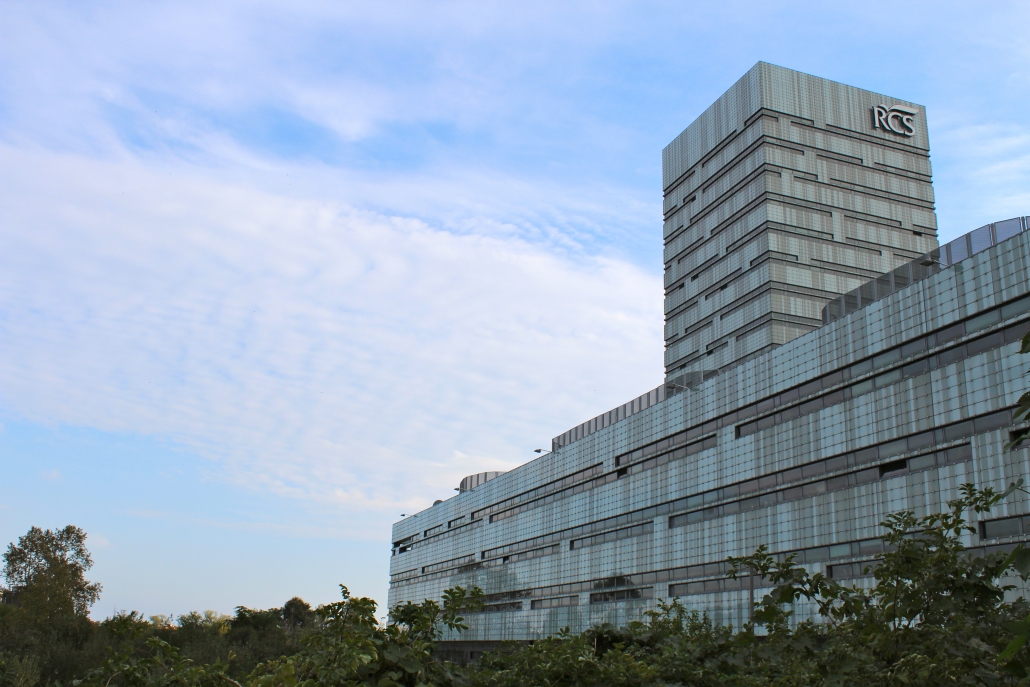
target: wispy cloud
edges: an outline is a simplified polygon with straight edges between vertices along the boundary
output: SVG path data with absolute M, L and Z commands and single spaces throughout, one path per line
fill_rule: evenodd
M 466 473 L 515 465 L 567 425 L 660 380 L 661 280 L 625 262 L 567 250 L 563 253 L 504 232 L 456 233 L 431 228 L 421 221 L 359 211 L 328 201 L 307 201 L 157 171 L 133 164 L 8 149 L 0 157 L 0 217 L 9 249 L 1 257 L 0 307 L 3 311 L 0 375 L 4 405 L 29 418 L 172 438 L 213 459 L 211 472 L 246 486 L 324 502 L 350 513 L 409 511 L 445 494 Z
M 237 527 L 274 536 L 384 538 L 390 520 L 450 494 L 461 475 L 523 463 L 552 436 L 659 383 L 662 363 L 660 149 L 759 58 L 919 102 L 928 106 L 938 203 L 945 238 L 1002 216 L 1030 211 L 1030 142 L 1025 103 L 1030 101 L 1030 44 L 1011 32 L 1030 21 L 1027 3 L 909 3 L 903 13 L 885 0 L 827 5 L 815 16 L 790 3 L 466 2 L 262 2 L 216 3 L 6 3 L 0 27 L 0 413 L 16 422 L 87 427 L 174 444 L 206 462 L 197 478 L 330 514 L 307 527 L 217 509 L 202 514 L 169 507 L 146 517 L 217 531 Z
M 938 184 L 938 203 L 951 219 L 947 238 L 969 231 L 984 223 L 1016 216 L 1030 214 L 1030 124 L 1000 124 L 976 122 L 965 119 L 960 121 L 948 122 L 937 137 L 964 164 L 956 166 L 944 184 Z M 964 190 L 960 198 L 953 192 L 957 186 Z

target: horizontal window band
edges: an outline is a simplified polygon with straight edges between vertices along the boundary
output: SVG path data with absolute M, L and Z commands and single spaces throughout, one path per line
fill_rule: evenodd
M 559 607 L 566 607 L 577 606 L 579 602 L 578 596 L 561 597 L 535 600 L 531 602 L 530 608 L 533 610 L 545 609 Z
M 681 443 L 741 422 L 757 415 L 768 415 L 782 406 L 794 405 L 803 400 L 816 400 L 807 397 L 831 395 L 819 393 L 826 391 L 837 394 L 841 385 L 881 368 L 885 368 L 917 356 L 924 359 L 947 354 L 948 350 L 940 350 L 928 356 L 921 354 L 1005 321 L 1023 316 L 1030 311 L 1030 296 L 1022 296 L 925 335 L 813 379 L 781 392 L 693 426 L 676 434 L 617 456 L 616 464 L 634 462 L 666 447 L 672 442 Z M 1030 329 L 1030 321 L 1024 319 L 1009 326 L 963 343 L 970 356 L 1015 341 Z M 1000 331 L 1004 332 L 1004 343 L 999 344 L 991 338 Z M 920 360 L 914 359 L 906 364 L 916 364 Z M 949 358 L 955 353 L 945 355 L 946 364 Z M 969 353 L 969 345 L 974 352 Z
M 1030 515 L 1017 515 L 982 521 L 979 524 L 979 534 L 981 539 L 996 539 L 1026 535 L 1030 535 Z
M 600 544 L 653 533 L 654 529 L 653 521 L 617 530 L 614 530 L 582 539 L 574 540 L 570 541 L 570 549 L 579 549 Z
M 851 466 L 870 464 L 895 456 L 928 449 L 934 446 L 960 440 L 971 436 L 1012 425 L 1011 408 L 940 426 L 933 430 L 914 433 L 880 443 L 728 485 L 669 502 L 661 506 L 674 505 L 674 510 L 696 510 L 745 495 L 769 490 L 776 487 L 812 479 L 820 475 L 839 471 Z M 627 474 L 636 474 L 632 467 L 647 469 L 664 464 L 663 460 L 673 454 L 667 453 L 627 468 Z M 957 458 L 958 453 L 953 452 L 954 457 L 947 464 L 969 459 L 969 457 Z M 942 450 L 951 451 L 958 447 L 950 447 Z
M 520 552 L 492 558 L 486 558 L 486 552 L 482 553 L 484 562 L 490 562 L 495 561 L 503 563 L 516 562 L 554 554 L 559 552 L 561 548 L 560 544 L 555 544 L 550 546 Z
M 419 575 L 419 569 L 412 569 L 398 573 L 396 573 L 391 575 L 391 581 L 401 580 L 406 578 L 415 577 Z
M 590 593 L 590 604 L 594 604 L 638 600 L 645 600 L 654 598 L 653 588 L 640 588 L 636 589 L 613 590 L 613 591 Z
M 495 558 L 511 553 L 565 540 L 646 520 L 653 520 L 656 516 L 697 509 L 746 494 L 772 489 L 779 486 L 813 478 L 826 473 L 845 469 L 850 465 L 871 464 L 884 459 L 954 441 L 1011 424 L 1011 409 L 1006 409 L 953 423 L 931 430 L 911 434 L 769 474 L 628 513 L 484 551 L 483 558 Z M 639 464 L 641 470 L 659 467 L 663 458 L 675 455 L 675 451 L 657 457 Z M 634 466 L 627 466 L 625 474 L 637 474 L 631 471 Z
M 801 479 L 866 463 L 872 463 L 870 467 L 819 480 L 759 494 L 755 496 L 676 514 L 669 518 L 670 529 L 787 502 L 795 501 L 911 473 L 965 462 L 972 459 L 971 446 L 967 443 L 944 447 L 898 460 L 886 460 L 908 448 L 910 439 L 918 444 L 939 433 L 945 436 L 953 429 L 963 432 L 976 430 L 976 420 L 989 419 L 991 424 L 996 424 L 1007 414 L 1011 418 L 1011 409 L 952 424 L 826 459 L 771 475 L 783 479 Z M 622 528 L 583 540 L 582 544 L 570 543 L 570 549 L 575 549 L 653 532 L 653 518 L 659 515 L 698 506 L 739 495 L 739 488 L 744 482 L 729 486 L 574 528 L 528 540 L 523 544 L 540 539 L 558 542 L 572 530 L 595 531 L 603 526 L 608 529 L 624 520 L 647 518 L 652 521 L 634 527 Z M 775 479 L 762 485 L 769 476 L 749 481 L 761 490 L 777 486 Z M 515 545 L 508 545 L 484 552 L 482 557 L 501 558 L 496 552 Z M 539 556 L 560 552 L 560 545 L 555 544 Z M 819 469 L 806 474 L 804 467 Z M 475 568 L 483 567 L 484 563 L 476 563 Z M 474 566 L 464 566 L 463 570 L 470 570 Z M 415 580 L 397 581 L 406 584 Z M 417 580 L 422 581 L 432 578 L 424 577 Z
M 850 563 L 836 564 L 827 566 L 827 576 L 833 579 L 839 580 L 846 579 L 855 579 L 872 576 L 882 559 L 873 559 L 866 561 L 858 561 Z
M 744 590 L 753 584 L 753 589 L 769 589 L 776 585 L 755 575 L 750 581 L 747 577 L 714 579 L 669 585 L 669 598 Z M 882 559 L 875 558 L 865 560 L 827 565 L 827 576 L 836 580 L 858 579 L 872 576 Z M 1010 552 L 1019 543 L 1014 542 L 1007 544 L 969 548 L 964 551 L 966 555 L 983 557 L 987 555 Z
M 494 604 L 485 604 L 480 608 L 476 610 L 465 610 L 461 612 L 466 615 L 473 614 L 518 611 L 523 610 L 523 603 L 519 601 Z
M 726 578 L 731 567 L 726 559 L 714 562 L 697 564 L 645 573 L 638 573 L 580 582 L 488 594 L 482 598 L 486 603 L 533 598 L 551 597 L 610 589 L 675 582 L 692 579 L 720 577 L 726 580 L 722 588 L 703 589 L 690 591 L 686 585 L 670 584 L 668 598 L 685 595 L 729 591 L 725 585 L 733 585 L 734 581 Z M 793 554 L 795 563 L 802 565 L 819 564 L 856 558 L 865 558 L 854 565 L 871 565 L 870 557 L 882 555 L 887 549 L 880 537 L 770 553 L 775 558 L 781 562 Z M 966 549 L 966 554 L 982 556 L 994 553 L 1008 553 L 1021 542 L 1009 542 L 1002 544 L 991 545 Z M 757 577 L 752 580 L 755 589 L 772 587 L 770 583 Z M 738 579 L 736 589 L 748 589 L 748 578 L 744 576 Z M 837 563 L 827 567 L 832 569 Z
M 615 481 L 619 477 L 616 473 L 612 472 L 568 488 L 561 491 L 554 492 L 545 497 L 490 515 L 490 522 L 498 522 L 515 516 L 521 513 L 541 507 L 562 499 L 596 488 Z
M 514 543 L 493 548 L 482 552 L 482 558 L 490 559 L 541 546 L 582 537 L 586 535 L 619 528 L 624 526 L 654 519 L 658 515 L 670 512 L 671 503 L 658 506 L 653 506 L 573 527 Z
M 437 543 L 442 539 L 458 533 L 464 529 L 479 524 L 483 520 L 473 520 L 466 523 L 457 525 L 451 529 L 442 531 L 420 539 L 416 536 L 409 538 L 410 543 L 395 547 L 395 554 L 401 554 L 416 548 L 432 544 Z
M 953 447 L 842 474 L 822 480 L 800 484 L 792 487 L 769 492 L 756 496 L 731 501 L 717 505 L 672 516 L 669 520 L 669 527 L 673 528 L 741 513 L 851 488 L 901 475 L 964 462 L 973 459 L 970 444 L 962 444 Z
M 713 435 L 702 440 L 691 443 L 684 447 L 623 467 L 619 471 L 620 476 L 631 475 L 667 464 L 667 463 L 700 453 L 703 451 L 717 446 L 717 438 Z
M 504 509 L 516 504 L 538 498 L 563 489 L 580 481 L 588 479 L 600 473 L 603 468 L 603 464 L 599 463 L 561 478 L 483 508 L 473 511 L 472 518 L 478 518 Z
M 737 581 L 727 577 L 732 566 L 726 560 L 646 573 L 639 573 L 592 581 L 498 593 L 485 596 L 484 600 L 495 601 L 574 593 L 596 590 L 605 586 L 612 588 L 671 582 L 666 599 L 688 595 L 745 589 L 752 585 L 754 589 L 766 589 L 774 585 L 759 577 L 738 576 Z M 794 562 L 799 565 L 827 564 L 828 573 L 836 579 L 846 579 L 860 576 L 862 568 L 875 566 L 883 553 L 889 550 L 881 538 L 872 538 L 793 550 L 774 552 L 770 555 L 782 562 L 789 556 L 794 556 Z M 968 555 L 984 556 L 989 554 L 1010 552 L 1019 542 L 965 549 Z M 716 578 L 683 583 L 677 581 L 698 578 Z M 863 559 L 846 563 L 832 563 L 855 558 Z
M 468 555 L 428 565 L 422 567 L 423 574 L 428 573 L 435 572 L 439 570 L 450 568 L 455 568 L 465 564 L 475 562 L 476 558 L 474 554 L 470 554 Z
M 771 415 L 737 426 L 737 437 L 744 437 L 845 402 L 880 389 L 930 372 L 1019 340 L 1030 330 L 1030 323 L 1022 322 L 919 359 L 884 373 L 844 387 Z

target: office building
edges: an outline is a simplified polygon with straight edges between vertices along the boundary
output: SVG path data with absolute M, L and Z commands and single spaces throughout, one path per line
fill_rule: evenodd
M 913 104 L 760 62 L 663 150 L 666 370 L 668 379 L 689 379 L 752 359 L 821 325 L 820 312 L 827 300 L 938 247 L 925 109 Z M 902 115 L 886 120 L 902 133 L 884 127 L 874 115 L 877 108 Z
M 528 640 L 604 622 L 625 624 L 672 597 L 724 624 L 741 625 L 748 617 L 749 595 L 764 582 L 728 578 L 726 557 L 750 554 L 759 544 L 833 577 L 863 585 L 863 570 L 882 553 L 879 522 L 891 511 L 937 511 L 967 482 L 1000 487 L 1027 474 L 1028 450 L 1004 451 L 1012 426 L 1011 410 L 1026 385 L 1017 342 L 1030 327 L 1030 217 L 993 222 L 938 248 L 925 113 L 921 106 L 760 62 L 665 149 L 666 380 L 661 386 L 556 436 L 550 453 L 508 472 L 466 477 L 460 493 L 394 525 L 389 604 L 439 597 L 448 586 L 478 586 L 487 594 L 484 611 L 468 616 L 469 631 L 447 638 L 465 652 L 505 639 Z M 974 547 L 1002 547 L 1030 537 L 1030 500 L 1022 497 L 1006 500 L 968 543 Z

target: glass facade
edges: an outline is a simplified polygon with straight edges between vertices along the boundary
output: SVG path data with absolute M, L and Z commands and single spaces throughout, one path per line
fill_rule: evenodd
M 922 513 L 941 508 L 966 481 L 999 488 L 1027 474 L 1028 448 L 1004 452 L 1012 426 L 1012 408 L 1026 385 L 1018 341 L 1030 328 L 1030 228 L 1022 218 L 987 225 L 939 249 L 931 231 L 910 228 L 913 216 L 932 226 L 932 211 L 899 211 L 867 201 L 864 222 L 873 225 L 872 208 L 902 225 L 861 235 L 849 221 L 860 209 L 819 204 L 814 194 L 804 201 L 809 210 L 827 213 L 828 236 L 817 237 L 830 248 L 880 256 L 838 272 L 809 253 L 805 267 L 779 273 L 770 267 L 771 206 L 786 200 L 766 189 L 743 203 L 735 194 L 763 164 L 720 173 L 719 156 L 750 155 L 735 149 L 738 134 L 769 115 L 788 120 L 832 159 L 849 154 L 827 136 L 850 136 L 878 154 L 852 156 L 875 172 L 919 179 L 926 140 L 896 141 L 851 113 L 884 97 L 832 83 L 816 93 L 823 105 L 819 113 L 790 103 L 786 91 L 766 98 L 763 89 L 781 89 L 789 71 L 761 64 L 729 100 L 700 118 L 663 154 L 667 188 L 693 173 L 732 206 L 718 210 L 725 223 L 766 211 L 765 219 L 724 254 L 739 250 L 761 298 L 738 294 L 739 310 L 712 309 L 711 317 L 736 318 L 723 354 L 706 356 L 722 365 L 670 371 L 665 384 L 554 438 L 553 452 L 468 489 L 394 525 L 389 604 L 439 598 L 448 586 L 479 586 L 486 594 L 486 609 L 468 617 L 462 643 L 533 639 L 602 622 L 625 624 L 674 596 L 718 622 L 739 625 L 747 619 L 749 597 L 763 586 L 761 580 L 729 578 L 726 557 L 750 554 L 759 545 L 831 576 L 862 584 L 883 554 L 879 524 L 887 514 L 906 508 Z M 1003 548 L 1030 537 L 1030 499 L 1015 497 L 1005 501 L 967 542 L 971 547 Z M 929 198 L 922 185 L 886 180 L 879 192 L 911 191 Z M 736 342 L 759 330 L 770 334 L 758 348 Z M 803 326 L 776 330 L 793 312 L 804 312 Z M 861 177 L 838 170 L 834 178 L 857 187 Z M 761 149 L 771 141 L 756 135 L 749 144 Z M 823 154 L 804 146 L 795 158 Z M 899 240 L 917 230 L 926 241 Z M 791 307 L 790 292 L 805 296 Z M 813 278 L 817 267 L 833 277 Z

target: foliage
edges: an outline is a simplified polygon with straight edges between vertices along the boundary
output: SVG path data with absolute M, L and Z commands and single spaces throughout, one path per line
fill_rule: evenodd
M 18 545 L 11 543 L 3 556 L 5 562 L 3 575 L 21 607 L 26 608 L 37 618 L 48 623 L 60 616 L 87 614 L 91 605 L 100 597 L 101 585 L 87 581 L 84 574 L 93 566 L 91 557 L 85 546 L 86 533 L 78 527 L 69 525 L 62 530 L 44 530 L 33 526 L 27 534 L 19 538 Z
M 295 652 L 299 645 L 299 638 L 312 628 L 292 628 L 286 623 L 282 609 L 276 608 L 261 610 L 242 607 L 237 607 L 233 615 L 222 615 L 209 610 L 202 614 L 194 612 L 177 617 L 176 627 L 160 628 L 154 635 L 175 646 L 186 656 L 200 663 L 224 660 L 231 654 L 235 657 L 229 664 L 228 675 L 237 679 L 244 677 L 258 664 L 270 659 Z
M 3 576 L 10 588 L 4 591 L 4 604 L 0 606 L 0 653 L 6 655 L 8 679 L 27 687 L 38 681 L 48 682 L 69 677 L 97 656 L 89 645 L 93 628 L 87 612 L 99 595 L 101 586 L 86 579 L 85 574 L 92 566 L 92 560 L 85 544 L 86 532 L 70 525 L 61 530 L 43 530 L 35 526 L 15 544 L 10 544 L 4 555 Z
M 452 679 L 447 665 L 433 660 L 433 651 L 444 627 L 453 630 L 466 629 L 461 613 L 481 607 L 481 593 L 478 589 L 468 592 L 460 587 L 446 590 L 442 606 L 430 599 L 421 604 L 406 603 L 391 610 L 389 625 L 382 626 L 375 617 L 376 603 L 371 599 L 351 596 L 346 587 L 341 585 L 342 601 L 319 607 L 316 612 L 322 630 L 305 638 L 299 653 L 258 666 L 249 678 L 251 687 L 307 687 L 321 684 L 388 687 L 401 686 L 412 687 L 448 684 Z
M 659 600 L 657 610 L 645 612 L 645 622 L 632 622 L 628 627 L 618 628 L 608 623 L 596 626 L 577 636 L 570 635 L 567 628 L 557 635 L 527 646 L 512 644 L 488 654 L 468 671 L 471 685 L 497 687 L 518 687 L 524 685 L 568 686 L 680 684 L 720 684 L 724 678 L 741 672 L 740 657 L 741 643 L 731 627 L 714 625 L 710 619 L 696 611 L 688 611 L 677 599 L 668 604 Z
M 1018 399 L 1016 408 L 1013 412 L 1013 418 L 1017 423 L 1024 422 L 1030 418 L 1030 391 L 1027 391 Z M 1023 441 L 1030 437 L 1030 427 L 1015 430 L 1012 433 L 1012 439 L 1007 448 L 1013 449 L 1021 445 Z M 1025 354 L 1030 353 L 1030 333 L 1028 333 L 1022 338 L 1020 353 Z M 1030 369 L 1026 372 L 1030 376 Z
M 395 606 L 385 624 L 377 619 L 374 600 L 353 596 L 341 585 L 342 600 L 314 609 L 296 597 L 279 609 L 237 608 L 233 616 L 194 613 L 150 623 L 134 612 L 89 625 L 91 633 L 77 645 L 78 668 L 72 687 L 231 687 L 315 687 L 319 685 L 394 687 L 551 687 L 692 685 L 697 687 L 959 685 L 1030 685 L 1030 606 L 1010 583 L 1030 578 L 1030 552 L 1020 547 L 1010 553 L 974 556 L 962 546 L 966 537 L 976 533 L 976 521 L 1016 489 L 1026 494 L 1021 482 L 1000 493 L 966 484 L 944 512 L 918 516 L 911 512 L 892 513 L 883 521 L 885 552 L 860 585 L 849 585 L 796 565 L 792 557 L 774 557 L 763 546 L 750 556 L 730 559 L 732 575 L 758 575 L 767 593 L 755 605 L 751 621 L 740 629 L 715 625 L 706 615 L 686 608 L 679 600 L 663 603 L 626 627 L 602 624 L 575 636 L 566 631 L 532 644 L 509 644 L 465 668 L 434 659 L 434 651 L 444 630 L 465 630 L 464 613 L 482 609 L 482 592 L 457 588 L 446 591 L 442 600 Z M 32 687 L 65 679 L 49 667 L 50 654 L 16 650 L 0 645 L 0 687 Z M 0 605 L 0 639 L 7 622 L 23 609 Z
M 119 642 L 107 648 L 107 655 L 99 666 L 87 672 L 83 678 L 72 682 L 73 687 L 107 687 L 111 686 L 138 687 L 163 687 L 167 685 L 181 685 L 185 687 L 197 687 L 225 684 L 227 664 L 222 662 L 201 666 L 182 656 L 176 647 L 148 632 L 151 624 L 144 621 L 138 613 L 121 613 L 104 622 L 105 628 Z
M 771 640 L 786 634 L 793 604 L 802 599 L 814 603 L 825 624 L 799 623 L 792 635 L 808 634 L 817 640 L 820 651 L 813 655 L 815 672 L 828 684 L 993 684 L 1008 676 L 1025 676 L 1029 658 L 1025 651 L 999 656 L 1011 639 L 1012 623 L 1025 618 L 1030 608 L 1022 598 L 1006 603 L 1005 592 L 1013 588 L 1002 584 L 1003 575 L 1014 572 L 1017 562 L 1026 579 L 1020 553 L 975 557 L 965 552 L 960 536 L 977 532 L 965 519 L 965 512 L 984 513 L 1020 485 L 1013 485 L 1004 495 L 966 485 L 961 488 L 962 497 L 949 502 L 949 511 L 916 518 L 910 511 L 889 515 L 883 524 L 888 552 L 873 572 L 874 585 L 868 590 L 846 586 L 819 573 L 810 574 L 791 560 L 776 561 L 763 551 L 734 563 L 752 567 L 778 586 L 756 608 L 755 620 L 769 628 Z
M 317 620 L 316 615 L 308 603 L 298 597 L 293 597 L 284 604 L 282 611 L 282 618 L 287 628 L 292 630 L 299 628 L 311 627 Z
M 40 671 L 38 662 L 34 656 L 0 655 L 0 687 L 32 687 L 38 683 L 40 676 Z
M 31 687 L 54 684 L 66 684 L 122 657 L 123 663 L 131 659 L 151 672 L 160 672 L 162 664 L 181 667 L 187 659 L 193 666 L 222 665 L 227 678 L 242 679 L 260 663 L 298 651 L 300 638 L 317 630 L 317 619 L 306 602 L 294 596 L 282 609 L 261 610 L 238 607 L 234 616 L 225 616 L 211 611 L 190 613 L 174 618 L 154 615 L 148 623 L 138 614 L 122 614 L 102 622 L 93 622 L 86 613 L 101 586 L 84 579 L 93 562 L 85 545 L 86 533 L 72 526 L 56 531 L 33 528 L 6 550 L 4 574 L 11 587 L 0 607 L 0 687 Z M 128 673 L 122 672 L 111 684 L 118 684 Z
M 260 663 L 244 681 L 250 687 L 296 687 L 300 685 L 373 685 L 381 687 L 452 684 L 451 668 L 433 660 L 433 650 L 443 627 L 456 631 L 465 628 L 461 613 L 481 606 L 480 593 L 457 588 L 446 591 L 443 606 L 431 601 L 397 607 L 391 623 L 382 626 L 375 617 L 376 602 L 366 598 L 352 598 L 346 588 L 341 586 L 344 600 L 320 607 L 313 612 L 320 629 L 301 638 L 292 655 Z M 153 626 L 136 613 L 118 615 L 102 623 L 109 634 L 120 641 L 108 649 L 102 663 L 71 684 L 75 687 L 162 687 L 169 685 L 196 687 L 243 685 L 232 677 L 229 667 L 235 656 L 202 665 L 185 656 L 174 645 L 149 631 Z M 238 629 L 254 630 L 268 627 L 277 611 L 245 612 L 238 609 L 225 636 Z M 180 629 L 194 628 L 204 622 L 197 613 L 180 619 Z M 291 607 L 294 613 L 309 607 L 297 598 Z M 305 623 L 312 620 L 302 614 Z

